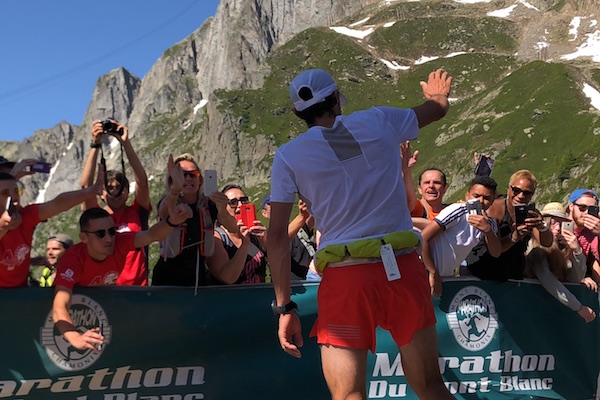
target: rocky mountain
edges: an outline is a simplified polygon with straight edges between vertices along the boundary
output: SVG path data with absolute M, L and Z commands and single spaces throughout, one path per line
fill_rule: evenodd
M 267 1 L 222 0 L 216 14 L 188 37 L 165 52 L 143 79 L 131 75 L 124 67 L 99 78 L 81 127 L 62 122 L 50 129 L 42 129 L 21 143 L 3 143 L 3 155 L 15 159 L 35 157 L 56 165 L 50 177 L 37 175 L 24 181 L 27 190 L 22 202 L 41 201 L 77 187 L 88 148 L 91 121 L 112 117 L 129 125 L 131 140 L 150 176 L 153 196 L 157 197 L 162 189 L 164 169 L 168 153 L 192 152 L 204 168 L 218 170 L 221 184 L 235 182 L 247 188 L 255 202 L 268 188 L 271 156 L 278 145 L 301 132 L 303 127 L 291 114 L 286 87 L 293 74 L 312 66 L 330 69 L 351 101 L 346 111 L 377 104 L 414 105 L 420 98 L 418 83 L 430 71 L 442 65 L 456 77 L 455 107 L 448 121 L 426 130 L 418 145 L 422 146 L 421 168 L 431 163 L 443 167 L 453 176 L 451 194 L 459 193 L 470 176 L 469 155 L 474 150 L 486 150 L 497 158 L 497 180 L 505 179 L 515 168 L 531 165 L 548 188 L 542 196 L 563 196 L 575 184 L 596 184 L 581 178 L 600 172 L 594 147 L 598 115 L 582 90 L 600 88 L 600 73 L 597 68 L 600 6 L 589 0 L 326 0 L 293 0 Z M 565 129 L 577 129 L 586 145 L 578 150 L 558 139 Z M 110 167 L 118 168 L 119 147 L 107 136 L 104 151 Z M 527 139 L 554 143 L 543 156 L 540 143 L 528 147 Z M 57 219 L 64 230 L 74 229 L 72 216 Z M 556 174 L 540 160 L 553 159 Z

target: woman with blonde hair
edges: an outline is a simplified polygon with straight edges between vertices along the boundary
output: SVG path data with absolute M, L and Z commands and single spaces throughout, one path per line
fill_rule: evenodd
M 594 320 L 596 316 L 594 311 L 590 307 L 582 305 L 580 301 L 564 286 L 562 282 L 581 282 L 585 279 L 586 267 L 586 258 L 574 234 L 568 227 L 568 223 L 563 226 L 562 222 L 569 221 L 562 205 L 556 201 L 548 204 L 542 209 L 542 214 L 553 235 L 553 242 L 551 246 L 547 247 L 540 246 L 539 241 L 533 236 L 529 243 L 528 253 L 526 257 L 526 267 L 524 275 L 531 278 L 535 277 L 548 292 L 560 302 L 574 311 L 588 323 Z
M 193 211 L 193 216 L 180 225 L 164 240 L 160 242 L 160 258 L 153 270 L 152 285 L 189 286 L 202 286 L 207 284 L 207 278 L 205 262 L 214 252 L 214 229 L 217 222 L 233 232 L 238 229 L 236 220 L 228 212 L 226 208 L 228 199 L 223 193 L 218 192 L 212 193 L 207 197 L 203 194 L 203 178 L 200 168 L 193 156 L 187 152 L 173 159 L 173 155 L 169 155 L 165 193 L 159 201 L 157 208 L 160 220 L 165 220 L 169 214 L 167 210 L 181 203 L 189 204 Z M 209 264 L 212 273 L 221 277 L 223 264 L 218 267 Z

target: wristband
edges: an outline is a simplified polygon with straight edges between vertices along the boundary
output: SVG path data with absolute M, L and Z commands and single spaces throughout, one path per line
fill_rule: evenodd
M 171 223 L 170 218 L 170 214 L 165 220 L 165 221 L 167 224 L 169 226 L 174 228 L 179 226 L 181 224 L 175 224 Z
M 520 240 L 520 236 L 518 234 L 519 238 L 516 240 L 513 239 L 513 235 L 511 233 L 510 239 L 512 243 L 516 243 Z
M 295 302 L 291 301 L 285 305 L 283 306 L 277 306 L 277 303 L 275 299 L 271 304 L 271 306 L 272 310 L 275 315 L 283 315 L 288 314 L 293 310 L 297 310 L 298 308 L 297 304 Z
M 102 145 L 103 144 L 99 143 L 90 142 L 90 148 L 96 148 L 96 149 L 101 147 Z
M 573 251 L 573 253 L 572 251 L 573 255 L 578 256 L 582 254 L 583 254 L 583 250 L 580 246 L 579 251 L 580 252 Z

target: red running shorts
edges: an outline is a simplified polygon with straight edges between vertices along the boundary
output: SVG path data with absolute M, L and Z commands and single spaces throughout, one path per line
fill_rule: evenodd
M 318 344 L 328 344 L 339 347 L 360 349 L 369 348 L 374 354 L 376 345 L 376 326 L 389 331 L 399 347 L 410 342 L 417 331 L 432 325 L 436 322 L 426 270 L 415 251 L 396 257 L 401 276 L 398 280 L 389 282 L 382 262 L 325 268 L 318 292 L 318 318 L 313 327 L 310 336 L 317 336 Z

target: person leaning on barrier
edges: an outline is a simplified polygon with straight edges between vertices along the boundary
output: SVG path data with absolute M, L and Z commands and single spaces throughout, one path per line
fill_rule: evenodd
M 73 245 L 73 240 L 68 235 L 59 233 L 48 238 L 46 246 L 46 256 L 33 258 L 31 260 L 31 265 L 33 266 L 37 265 L 44 266 L 38 279 L 32 276 L 30 285 L 44 287 L 53 287 L 58 263 L 67 249 Z
M 318 318 L 313 329 L 321 348 L 323 372 L 333 399 L 366 399 L 366 363 L 368 350 L 375 351 L 375 329 L 379 325 L 390 331 L 401 352 L 404 374 L 410 386 L 421 399 L 452 399 L 440 375 L 435 317 L 426 271 L 415 250 L 420 238 L 412 228 L 401 171 L 400 143 L 417 138 L 419 129 L 445 116 L 449 106 L 448 99 L 452 78 L 441 69 L 430 73 L 427 81 L 420 84 L 426 101 L 413 108 L 375 107 L 343 116 L 341 106 L 346 103 L 332 77 L 325 70 L 313 69 L 302 72 L 293 79 L 289 88 L 295 114 L 306 122 L 308 130 L 279 148 L 275 153 L 271 178 L 271 212 L 268 251 L 276 298 L 271 307 L 279 319 L 278 336 L 282 350 L 293 356 L 300 358 L 303 341 L 300 320 L 295 311 L 297 306 L 291 299 L 290 276 L 290 245 L 288 231 L 289 218 L 297 195 L 306 201 L 315 220 L 315 225 L 322 233 L 316 261 L 323 275 L 318 294 Z
M 240 284 L 262 283 L 266 282 L 268 274 L 266 251 L 266 229 L 259 220 L 255 220 L 251 226 L 246 226 L 239 219 L 237 231 L 231 232 L 223 226 L 215 227 L 215 251 L 213 255 L 207 258 L 206 262 L 210 272 L 211 284 L 231 283 Z M 228 199 L 227 210 L 234 217 L 240 216 L 242 207 L 249 203 L 249 199 L 238 185 L 230 184 L 221 189 Z
M 501 253 L 501 244 L 497 234 L 498 228 L 494 219 L 487 215 L 487 211 L 495 199 L 497 183 L 490 177 L 479 177 L 473 179 L 465 196 L 467 202 L 474 201 L 479 204 L 479 213 L 473 213 L 469 212 L 469 203 L 460 202 L 447 206 L 434 218 L 433 223 L 428 224 L 422 231 L 423 240 L 422 259 L 429 272 L 429 278 L 432 295 L 440 297 L 442 293 L 442 277 L 457 276 L 456 271 L 472 249 L 480 243 L 484 244 L 491 256 L 498 257 Z
M 100 208 L 91 208 L 84 211 L 79 220 L 81 242 L 66 251 L 58 267 L 55 283 L 55 293 L 53 303 L 53 320 L 56 326 L 70 344 L 79 350 L 88 349 L 95 349 L 104 342 L 98 328 L 80 332 L 75 327 L 69 312 L 71 302 L 72 292 L 75 286 L 95 286 L 116 285 L 125 265 L 128 253 L 133 249 L 143 247 L 164 238 L 193 214 L 190 207 L 185 204 L 179 204 L 169 210 L 169 214 L 165 220 L 161 221 L 144 231 L 136 232 L 118 232 L 113 220 L 108 212 Z
M 0 287 L 26 287 L 29 274 L 30 254 L 34 230 L 39 223 L 70 209 L 95 196 L 101 192 L 104 175 L 103 171 L 99 171 L 96 183 L 88 188 L 59 194 L 56 198 L 47 202 L 29 205 L 23 208 L 20 204 L 20 191 L 17 185 L 17 180 L 10 174 L 0 172 L 0 210 L 7 215 L 3 215 L 3 222 L 0 228 L 0 253 L 4 257 L 0 261 Z M 15 210 L 10 214 L 6 208 L 8 196 Z
M 214 232 L 215 224 L 224 225 L 230 232 L 234 232 L 238 229 L 237 220 L 227 212 L 228 199 L 222 192 L 211 193 L 208 197 L 203 194 L 203 178 L 199 167 L 192 154 L 184 153 L 174 159 L 169 155 L 166 190 L 157 207 L 159 218 L 164 219 L 168 214 L 169 208 L 181 203 L 189 205 L 192 209 L 193 215 L 183 224 L 182 228 L 175 230 L 166 238 L 160 242 L 160 257 L 153 270 L 152 285 L 193 286 L 207 286 L 206 258 L 214 255 Z
M 127 127 L 114 120 L 103 121 L 95 120 L 92 126 L 92 136 L 89 155 L 84 166 L 81 181 L 82 188 L 91 185 L 98 156 L 102 151 L 101 147 L 103 136 L 110 134 L 122 145 L 132 170 L 135 181 L 135 195 L 131 205 L 127 205 L 129 194 L 129 182 L 124 171 L 108 170 L 106 174 L 106 180 L 103 191 L 100 197 L 106 206 L 105 208 L 111 215 L 119 232 L 138 232 L 148 228 L 149 213 L 152 209 L 149 192 L 147 175 L 129 139 L 129 132 Z M 147 249 L 143 248 L 135 248 L 128 254 L 125 268 L 119 278 L 123 284 L 141 285 L 145 286 L 148 282 Z M 99 207 L 97 199 L 91 199 L 83 204 L 83 211 L 89 208 Z
M 596 314 L 590 307 L 583 305 L 561 282 L 580 282 L 584 279 L 586 271 L 586 259 L 574 233 L 568 229 L 562 229 L 562 222 L 572 222 L 567 216 L 562 205 L 557 202 L 552 202 L 545 205 L 541 212 L 545 221 L 553 235 L 553 244 L 549 247 L 541 247 L 534 237 L 529 242 L 529 251 L 526 257 L 526 267 L 524 275 L 530 278 L 537 278 L 545 289 L 557 300 L 574 311 L 588 323 L 595 320 Z
M 466 260 L 469 271 L 478 278 L 485 280 L 505 281 L 509 279 L 523 280 L 523 272 L 525 268 L 525 251 L 529 240 L 532 236 L 544 247 L 551 246 L 553 239 L 552 234 L 543 220 L 540 212 L 532 206 L 531 202 L 537 187 L 537 179 L 529 170 L 519 170 L 510 177 L 507 192 L 507 197 L 497 197 L 486 213 L 495 219 L 498 225 L 499 235 L 502 245 L 502 254 L 496 258 L 490 254 L 484 244 L 480 244 L 473 249 Z M 527 205 L 527 217 L 522 225 L 516 226 L 515 219 L 515 205 Z
M 587 268 L 586 277 L 584 283 L 593 290 L 597 291 L 600 283 L 600 251 L 599 247 L 600 225 L 600 220 L 597 216 L 591 214 L 597 214 L 598 196 L 596 192 L 590 189 L 581 188 L 572 192 L 569 198 L 568 213 L 575 225 L 574 233 L 578 242 L 582 248 L 587 261 Z M 590 213 L 590 209 L 596 207 L 596 213 Z

